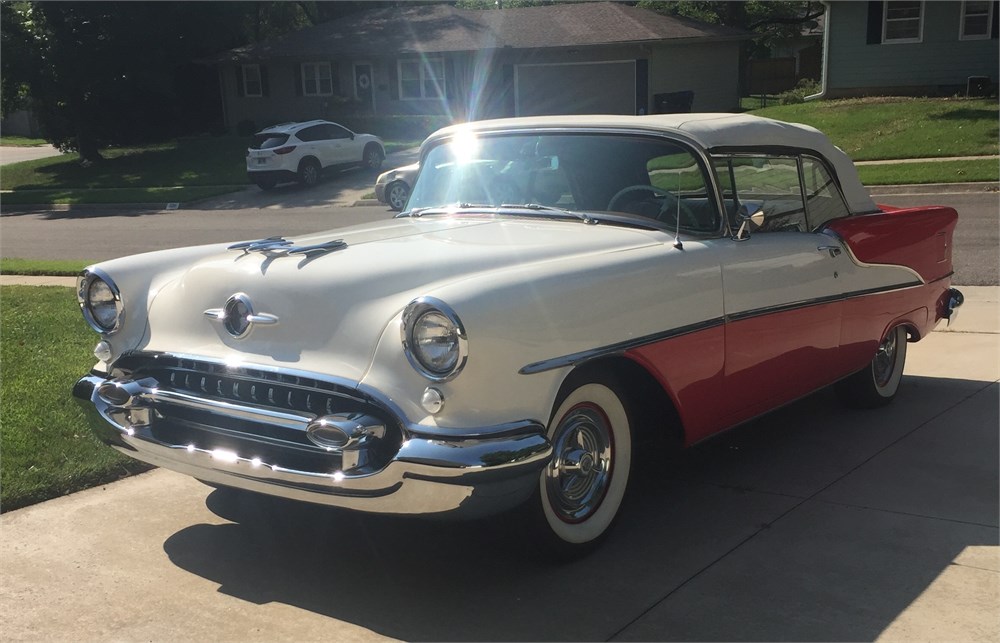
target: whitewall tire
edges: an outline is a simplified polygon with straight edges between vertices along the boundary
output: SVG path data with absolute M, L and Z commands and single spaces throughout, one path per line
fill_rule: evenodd
M 868 366 L 838 383 L 835 389 L 842 402 L 851 408 L 876 408 L 889 403 L 895 398 L 902 378 L 906 358 L 908 333 L 904 327 L 900 326 L 888 332 L 879 345 L 874 358 Z

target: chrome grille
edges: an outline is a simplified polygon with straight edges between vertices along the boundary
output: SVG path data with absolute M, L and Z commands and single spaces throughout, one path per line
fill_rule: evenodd
M 387 435 L 369 455 L 372 466 L 388 460 L 401 443 L 401 430 L 395 418 L 373 400 L 353 389 L 316 378 L 307 377 L 164 354 L 133 353 L 122 356 L 114 365 L 115 376 L 134 379 L 153 378 L 159 383 L 159 388 L 210 400 L 237 403 L 245 406 L 319 416 L 360 412 L 383 420 Z M 201 409 L 157 404 L 151 430 L 156 440 L 175 445 L 192 445 L 201 449 L 228 449 L 248 458 L 258 457 L 267 462 L 291 469 L 328 473 L 342 468 L 343 460 L 340 453 L 316 445 L 306 438 L 306 431 L 257 420 L 221 416 Z

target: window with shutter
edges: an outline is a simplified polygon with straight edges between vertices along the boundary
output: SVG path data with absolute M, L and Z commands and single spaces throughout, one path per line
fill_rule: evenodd
M 242 76 L 243 95 L 247 97 L 261 97 L 263 94 L 262 87 L 263 89 L 260 66 L 256 64 L 247 64 L 242 66 L 241 72 Z

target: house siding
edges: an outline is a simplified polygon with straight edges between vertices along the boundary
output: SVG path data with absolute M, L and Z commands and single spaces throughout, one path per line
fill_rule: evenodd
M 831 2 L 828 24 L 830 30 L 827 71 L 827 95 L 831 97 L 869 93 L 886 89 L 894 93 L 949 91 L 964 90 L 968 76 L 988 76 L 996 83 L 1000 59 L 997 39 L 959 40 L 962 2 L 924 2 L 923 42 L 891 44 L 867 44 L 868 22 L 868 2 Z
M 639 95 L 638 105 L 649 112 L 654 94 L 679 91 L 694 91 L 693 111 L 731 111 L 738 105 L 738 71 L 739 42 L 729 42 L 508 50 L 488 50 L 427 55 L 446 59 L 448 93 L 445 99 L 400 100 L 397 83 L 397 57 L 330 60 L 338 79 L 333 96 L 299 96 L 296 91 L 300 61 L 282 60 L 260 61 L 267 69 L 269 94 L 261 97 L 239 96 L 240 65 L 223 65 L 220 74 L 228 127 L 235 130 L 243 121 L 250 121 L 256 129 L 279 122 L 319 119 L 339 120 L 350 114 L 371 113 L 386 115 L 449 115 L 454 121 L 511 116 L 515 114 L 514 71 L 517 66 L 647 60 L 648 84 L 638 83 L 639 92 L 646 90 L 645 107 Z M 364 62 L 372 65 L 373 83 L 373 105 L 359 103 L 354 96 L 354 62 Z M 550 88 L 552 97 L 572 94 L 556 82 Z M 634 87 L 627 103 L 635 104 Z

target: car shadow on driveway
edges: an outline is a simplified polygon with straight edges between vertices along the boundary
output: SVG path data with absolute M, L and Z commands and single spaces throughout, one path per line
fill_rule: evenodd
M 218 584 L 220 592 L 257 604 L 279 602 L 368 628 L 387 637 L 419 640 L 874 640 L 967 551 L 997 544 L 997 387 L 996 383 L 907 376 L 896 403 L 871 412 L 840 408 L 830 391 L 824 391 L 673 457 L 645 454 L 616 530 L 602 548 L 584 560 L 562 565 L 546 562 L 530 551 L 516 521 L 507 515 L 476 522 L 441 522 L 364 515 L 222 489 L 208 495 L 207 507 L 230 524 L 197 524 L 175 533 L 163 545 L 176 566 Z

